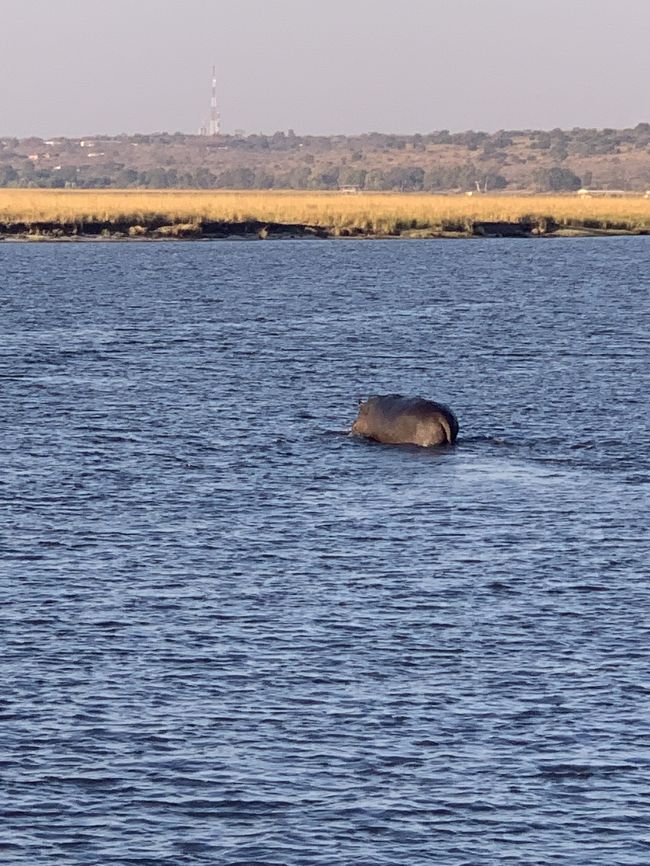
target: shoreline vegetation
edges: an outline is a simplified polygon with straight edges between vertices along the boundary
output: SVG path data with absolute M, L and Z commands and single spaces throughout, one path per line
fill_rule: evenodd
M 129 240 L 174 240 L 312 238 L 431 238 L 650 235 L 650 199 L 640 195 L 610 196 L 476 194 L 472 195 L 400 193 L 267 191 L 177 190 L 70 190 L 0 189 L 0 240 L 40 241 Z
M 265 134 L 245 134 L 191 135 L 178 132 L 47 139 L 0 137 L 0 187 L 20 189 L 207 190 L 257 190 L 336 191 L 351 186 L 366 192 L 448 193 L 465 191 L 564 193 L 584 188 L 645 192 L 650 184 L 650 122 L 625 129 L 509 130 L 452 132 L 445 130 L 409 135 L 373 132 L 356 135 L 297 135 L 291 130 Z

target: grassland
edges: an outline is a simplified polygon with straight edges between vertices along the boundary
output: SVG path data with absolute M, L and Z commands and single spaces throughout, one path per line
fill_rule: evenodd
M 225 191 L 64 190 L 4 189 L 0 191 L 0 237 L 40 238 L 73 237 L 197 237 L 301 235 L 340 236 L 456 236 L 501 234 L 650 233 L 650 199 L 639 196 L 582 198 L 575 195 L 451 195 L 376 193 L 345 194 L 337 192 Z

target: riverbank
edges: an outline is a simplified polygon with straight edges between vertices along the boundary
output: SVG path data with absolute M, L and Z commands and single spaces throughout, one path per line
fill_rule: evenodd
M 569 237 L 597 237 L 650 234 L 648 230 L 629 231 L 620 229 L 562 228 L 551 230 L 535 225 L 531 228 L 520 223 L 475 223 L 462 230 L 427 229 L 386 232 L 369 232 L 358 229 L 330 230 L 326 227 L 303 225 L 266 223 L 250 221 L 243 223 L 193 224 L 189 226 L 182 224 L 164 225 L 159 227 L 107 222 L 74 224 L 40 223 L 23 226 L 14 224 L 9 226 L 0 225 L 0 242 L 85 242 L 185 240 L 269 240 L 306 238 L 317 239 L 338 238 L 379 239 L 399 238 L 422 239 L 494 238 Z
M 650 234 L 650 200 L 639 196 L 582 198 L 576 196 L 482 195 L 431 195 L 384 193 L 353 194 L 268 191 L 151 191 L 1 189 L 0 194 L 0 239 L 30 241 L 57 240 L 181 240 L 362 237 L 367 238 L 548 237 L 559 236 L 594 236 Z

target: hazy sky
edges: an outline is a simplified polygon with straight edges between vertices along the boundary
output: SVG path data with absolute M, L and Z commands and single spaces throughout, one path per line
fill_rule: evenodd
M 217 65 L 223 131 L 271 132 L 292 127 L 297 133 L 412 132 L 473 129 L 631 126 L 650 119 L 650 0 L 319 0 L 108 0 L 58 0 L 51 2 L 0 0 L 0 135 L 43 136 L 162 131 L 196 132 L 209 110 L 211 67 Z

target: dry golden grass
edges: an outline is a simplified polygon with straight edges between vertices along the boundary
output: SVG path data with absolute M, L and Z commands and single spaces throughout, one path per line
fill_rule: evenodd
M 376 233 L 423 229 L 447 229 L 477 221 L 517 221 L 529 217 L 535 219 L 553 218 L 559 225 L 628 229 L 650 229 L 650 200 L 639 196 L 579 198 L 575 195 L 548 196 L 510 195 L 451 195 L 376 193 L 345 194 L 336 192 L 234 191 L 59 190 L 1 189 L 0 194 L 0 223 L 80 223 L 86 221 L 127 221 L 133 225 L 146 225 L 152 219 L 163 219 L 170 223 L 198 224 L 204 220 L 239 222 L 248 220 L 321 226 L 332 230 L 355 229 Z

